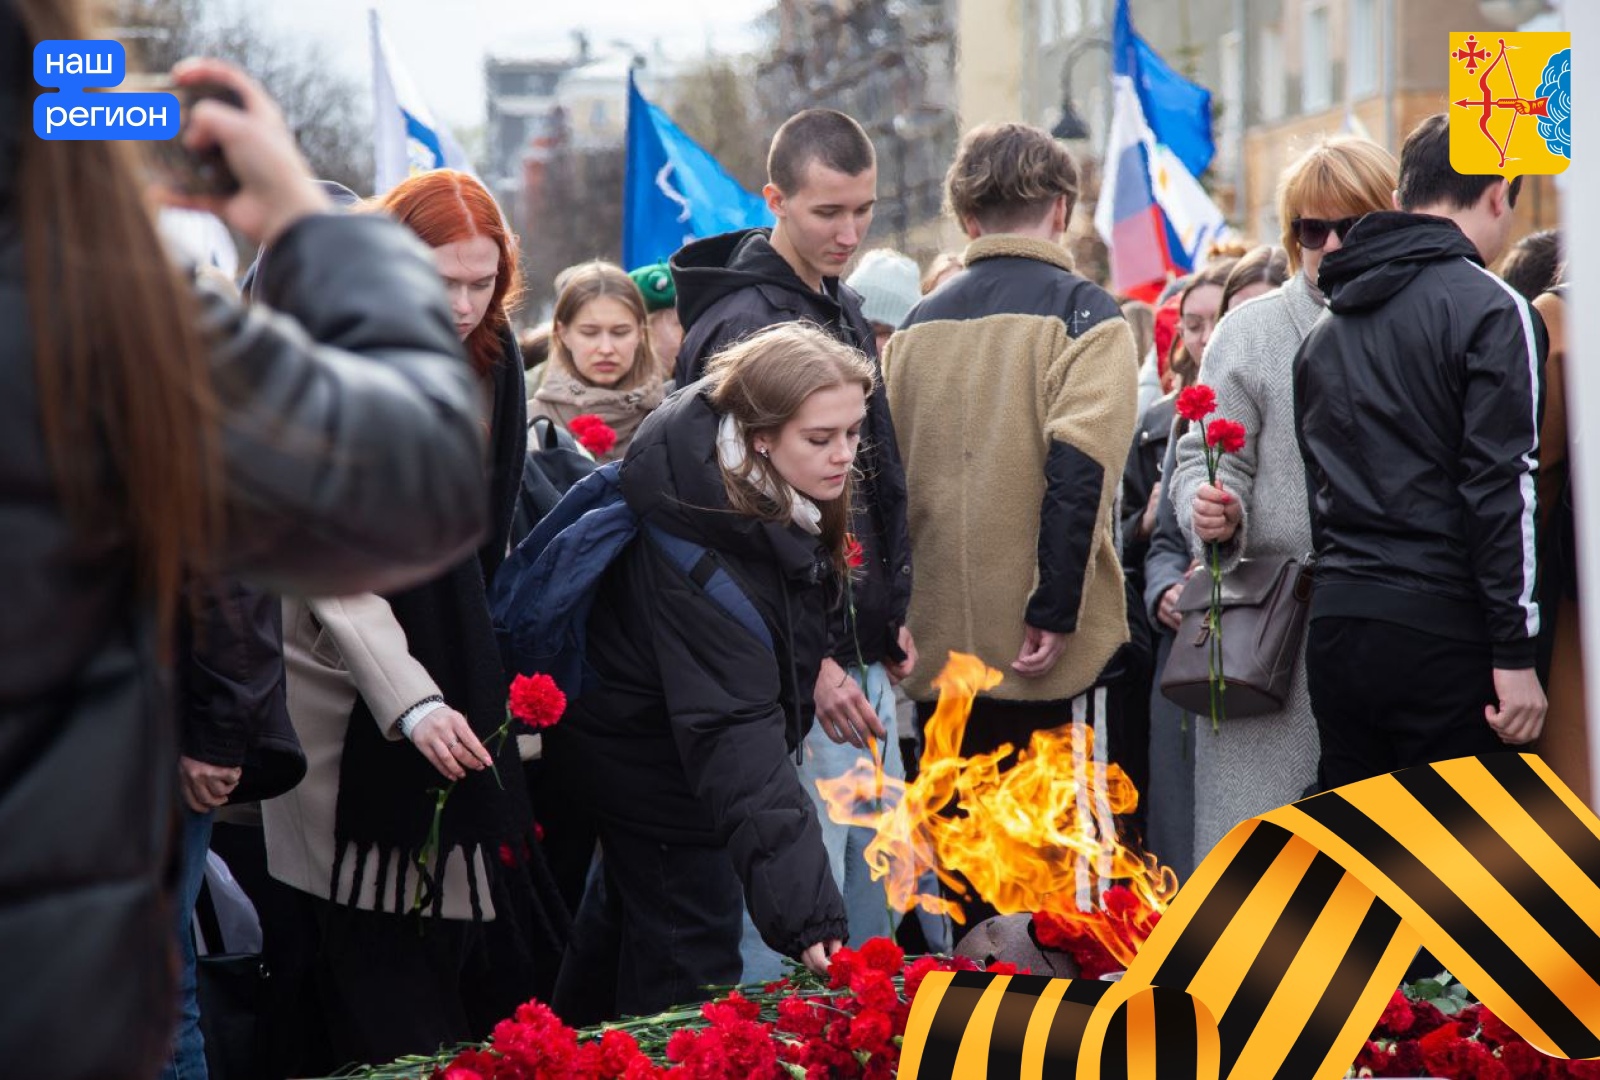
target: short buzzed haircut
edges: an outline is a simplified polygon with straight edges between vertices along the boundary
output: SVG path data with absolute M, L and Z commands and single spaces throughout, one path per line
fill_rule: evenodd
M 1476 204 L 1485 190 L 1502 181 L 1500 175 L 1462 174 L 1456 171 L 1450 161 L 1448 114 L 1440 113 L 1425 118 L 1406 137 L 1401 151 L 1397 192 L 1401 209 L 1407 211 L 1441 204 L 1452 210 L 1466 209 Z M 1520 188 L 1521 180 L 1520 176 L 1512 182 L 1513 188 Z
M 791 117 L 775 133 L 769 150 L 767 169 L 769 182 L 786 194 L 793 194 L 802 187 L 807 166 L 815 160 L 833 171 L 854 177 L 874 166 L 876 157 L 871 141 L 859 123 L 844 113 L 828 109 L 807 109 Z
M 1047 132 L 1031 125 L 1016 123 L 991 123 L 974 128 L 962 139 L 946 178 L 946 208 L 959 222 L 971 217 L 986 231 L 1003 231 L 1029 225 L 1041 219 L 1056 199 L 1065 195 L 1070 218 L 1078 193 L 1078 171 L 1068 150 Z

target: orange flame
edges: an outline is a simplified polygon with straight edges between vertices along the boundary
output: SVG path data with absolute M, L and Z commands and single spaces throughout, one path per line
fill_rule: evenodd
M 880 762 L 861 759 L 842 777 L 817 783 L 833 821 L 872 828 L 877 834 L 864 853 L 874 878 L 884 880 L 890 903 L 902 913 L 916 906 L 965 922 L 960 903 L 919 891 L 919 880 L 929 867 L 957 894 L 975 892 L 1001 913 L 1050 913 L 1050 923 L 1093 935 L 1124 964 L 1129 962 L 1178 888 L 1176 876 L 1152 856 L 1122 844 L 1113 816 L 1134 810 L 1139 794 L 1119 766 L 1095 758 L 1092 727 L 1074 722 L 1035 734 L 1008 769 L 999 768 L 1011 746 L 963 759 L 958 752 L 975 697 L 998 684 L 1003 676 L 972 656 L 955 653 L 934 684 L 941 696 L 927 727 L 919 776 L 911 785 L 883 775 Z M 1136 904 L 1100 902 L 1113 885 L 1123 885 Z

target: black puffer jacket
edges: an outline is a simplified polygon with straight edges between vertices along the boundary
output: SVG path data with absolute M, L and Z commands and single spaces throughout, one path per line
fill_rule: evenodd
M 823 294 L 809 288 L 770 243 L 770 230 L 753 229 L 710 238 L 687 245 L 670 259 L 684 336 L 675 373 L 677 386 L 686 386 L 703 376 L 707 362 L 722 349 L 769 326 L 807 320 L 876 361 L 875 338 L 861 311 L 859 295 L 837 279 L 825 279 Z M 862 482 L 857 485 L 852 530 L 863 548 L 864 564 L 854 595 L 863 661 L 903 660 L 897 633 L 905 621 L 912 585 L 911 551 L 906 519 L 905 475 L 881 378 L 871 397 L 857 465 Z M 836 612 L 831 624 L 829 653 L 847 667 L 858 660 L 842 609 Z
M 10 174 L 0 167 L 0 552 L 0 923 L 0 1057 L 5 1075 L 100 1079 L 151 1076 L 167 1053 L 176 993 L 168 891 L 177 763 L 168 687 L 157 662 L 152 619 L 134 601 L 134 556 L 125 535 L 79 536 L 61 504 L 42 437 L 18 217 L 23 211 L 6 195 Z M 220 396 L 229 538 L 221 569 L 273 590 L 318 593 L 392 589 L 428 577 L 472 552 L 487 520 L 477 399 L 439 279 L 427 251 L 405 229 L 377 218 L 321 216 L 303 220 L 280 237 L 257 294 L 276 314 L 199 286 Z M 70 318 L 94 318 L 64 295 L 59 301 Z M 102 486 L 116 483 L 108 463 Z
M 1297 431 L 1307 470 L 1312 529 L 1318 562 L 1312 616 L 1356 616 L 1396 623 L 1448 638 L 1493 643 L 1495 668 L 1532 668 L 1538 631 L 1535 484 L 1547 338 L 1542 321 L 1521 296 L 1484 267 L 1477 249 L 1451 220 L 1427 215 L 1389 212 L 1366 215 L 1321 266 L 1319 281 L 1333 315 L 1314 326 L 1293 362 Z
M 727 846 L 755 924 L 770 947 L 793 957 L 815 942 L 847 936 L 844 909 L 823 847 L 817 815 L 790 757 L 812 723 L 812 690 L 826 647 L 827 607 L 839 588 L 821 543 L 792 524 L 770 524 L 731 512 L 716 459 L 717 416 L 698 384 L 679 391 L 645 421 L 627 453 L 621 479 L 624 498 L 646 523 L 705 546 L 740 585 L 771 631 L 774 650 L 757 640 L 685 574 L 643 533 L 605 573 L 587 631 L 587 657 L 601 685 L 573 703 L 562 723 L 548 732 L 551 761 L 569 760 L 585 788 L 597 793 L 594 809 L 604 820 L 663 842 Z

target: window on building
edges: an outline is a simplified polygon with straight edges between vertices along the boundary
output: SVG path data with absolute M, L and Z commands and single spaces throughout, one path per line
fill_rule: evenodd
M 1332 61 L 1329 37 L 1330 31 L 1329 9 L 1325 3 L 1313 3 L 1305 9 L 1302 61 L 1302 111 L 1310 113 L 1324 110 L 1332 106 Z
M 1075 37 L 1082 32 L 1084 25 L 1084 0 L 1064 0 L 1065 6 L 1063 30 L 1067 37 Z
M 1243 109 L 1244 95 L 1244 82 L 1240 34 L 1234 30 L 1219 37 L 1219 59 L 1222 95 L 1222 139 L 1219 145 L 1219 166 L 1225 173 L 1231 173 L 1235 166 L 1244 127 Z
M 1349 11 L 1348 42 L 1349 69 L 1352 97 L 1362 97 L 1372 95 L 1378 91 L 1378 52 L 1376 0 L 1353 0 Z
M 1285 72 L 1281 34 L 1276 26 L 1262 27 L 1260 35 L 1259 97 L 1262 119 L 1270 121 L 1282 118 L 1285 111 Z
M 1068 0 L 1036 0 L 1037 8 L 1037 24 L 1038 44 L 1042 47 L 1048 47 L 1060 40 L 1063 35 L 1064 8 Z

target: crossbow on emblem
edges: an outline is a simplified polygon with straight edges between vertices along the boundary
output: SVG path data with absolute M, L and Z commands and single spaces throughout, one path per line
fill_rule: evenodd
M 1499 41 L 1499 52 L 1479 77 L 1480 99 L 1464 98 L 1453 103 L 1457 107 L 1479 110 L 1478 127 L 1499 153 L 1499 167 L 1504 168 L 1517 118 L 1526 115 L 1546 117 L 1548 97 L 1523 99 L 1516 86 L 1513 72 L 1507 58 L 1507 45 L 1503 36 Z M 1490 55 L 1481 49 L 1474 36 L 1470 36 L 1464 42 L 1465 48 L 1451 53 L 1452 59 L 1462 62 L 1468 73 L 1475 73 L 1479 62 Z M 1502 66 L 1510 87 L 1511 96 L 1496 98 L 1489 87 L 1490 78 L 1496 68 Z M 1496 139 L 1489 126 L 1496 109 L 1511 111 L 1512 116 L 1503 140 Z

